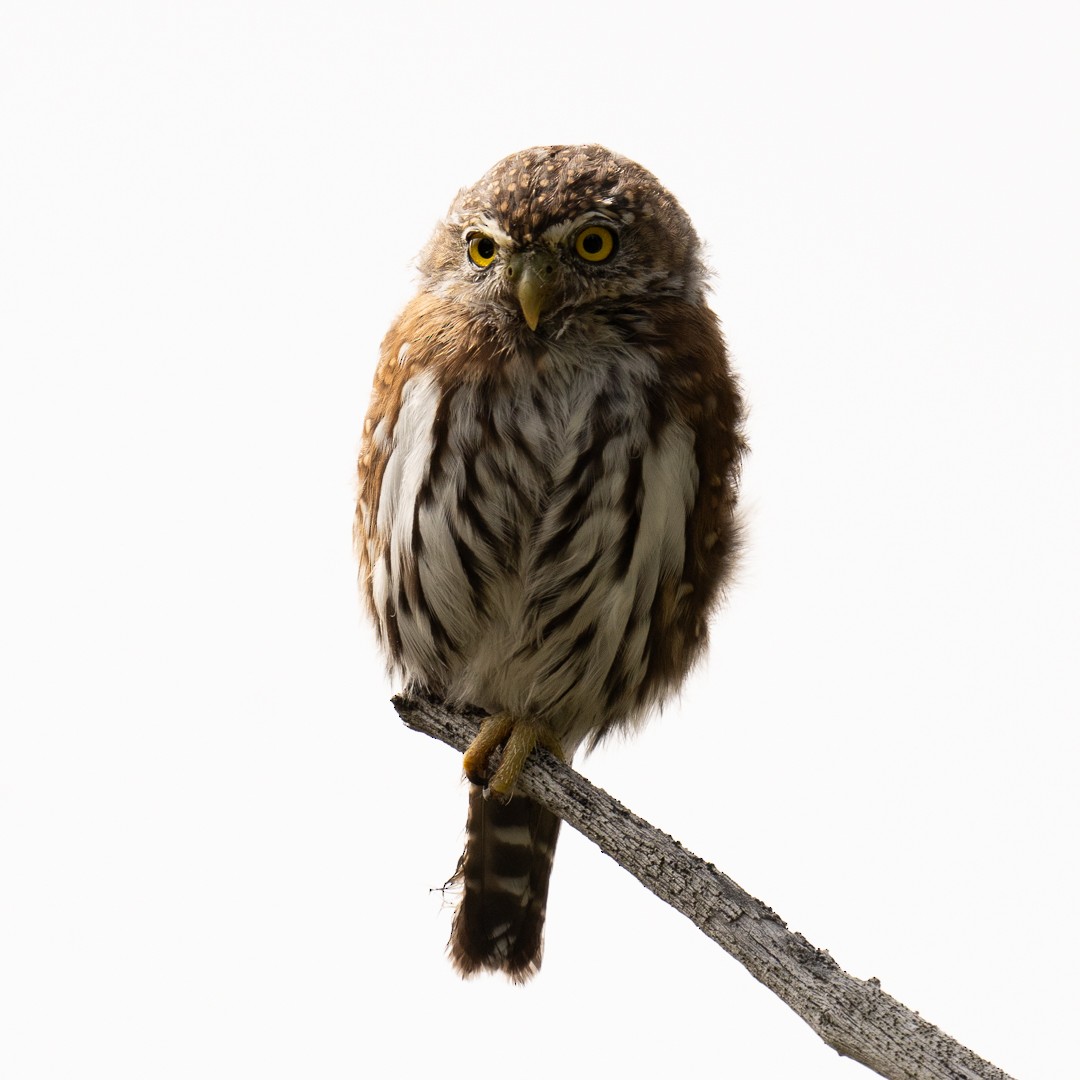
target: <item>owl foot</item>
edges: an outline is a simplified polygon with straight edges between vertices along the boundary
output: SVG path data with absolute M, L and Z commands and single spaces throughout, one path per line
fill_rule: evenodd
M 561 744 L 549 726 L 533 718 L 516 718 L 507 714 L 498 714 L 484 718 L 479 732 L 466 751 L 463 760 L 465 774 L 471 782 L 486 788 L 486 794 L 504 802 L 509 800 L 528 756 L 537 745 L 545 747 L 561 760 L 566 760 Z M 501 759 L 493 774 L 488 777 L 488 767 L 492 756 L 498 747 L 502 747 Z

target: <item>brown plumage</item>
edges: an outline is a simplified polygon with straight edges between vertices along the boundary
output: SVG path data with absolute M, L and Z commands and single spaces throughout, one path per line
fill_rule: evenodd
M 643 168 L 598 146 L 535 148 L 507 158 L 457 197 L 421 258 L 422 289 L 387 333 L 363 430 L 356 534 L 364 594 L 391 668 L 409 686 L 491 714 L 464 760 L 471 785 L 466 848 L 457 872 L 464 891 L 451 934 L 450 955 L 462 975 L 494 968 L 521 982 L 540 966 L 545 903 L 559 820 L 512 790 L 523 760 L 538 740 L 566 755 L 642 718 L 680 683 L 706 644 L 708 618 L 730 574 L 737 542 L 735 499 L 743 443 L 741 403 L 716 318 L 706 305 L 698 236 L 676 200 Z

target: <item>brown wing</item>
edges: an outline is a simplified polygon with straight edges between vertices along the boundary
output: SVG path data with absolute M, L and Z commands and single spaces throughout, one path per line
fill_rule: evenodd
M 663 385 L 653 406 L 655 428 L 672 418 L 680 418 L 694 430 L 698 481 L 696 499 L 686 523 L 684 568 L 681 581 L 663 582 L 654 599 L 647 645 L 648 671 L 642 694 L 655 701 L 681 680 L 707 644 L 708 619 L 732 573 L 740 537 L 735 509 L 740 463 L 747 448 L 742 433 L 743 409 L 740 391 L 728 363 L 726 349 L 716 316 L 703 304 L 694 308 L 674 304 L 659 311 L 654 323 L 655 337 L 650 343 L 663 357 Z
M 383 341 L 370 401 L 364 422 L 358 465 L 358 492 L 354 526 L 354 542 L 360 566 L 360 582 L 371 615 L 377 627 L 386 628 L 387 620 L 376 609 L 372 586 L 372 571 L 377 562 L 387 554 L 387 538 L 380 535 L 376 524 L 382 482 L 392 443 L 391 437 L 400 409 L 403 388 L 416 364 L 410 356 L 403 327 L 408 321 L 409 307 L 390 328 Z M 392 639 L 384 642 L 395 657 L 399 650 Z

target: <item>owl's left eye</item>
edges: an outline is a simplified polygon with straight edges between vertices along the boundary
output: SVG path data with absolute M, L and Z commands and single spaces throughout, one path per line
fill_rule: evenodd
M 601 263 L 612 257 L 617 247 L 617 238 L 613 231 L 603 226 L 593 225 L 585 228 L 578 233 L 574 242 L 574 246 L 577 253 L 582 259 L 592 263 Z
M 497 246 L 492 238 L 483 234 L 475 234 L 468 241 L 467 250 L 470 261 L 479 268 L 486 268 L 494 261 L 497 250 Z

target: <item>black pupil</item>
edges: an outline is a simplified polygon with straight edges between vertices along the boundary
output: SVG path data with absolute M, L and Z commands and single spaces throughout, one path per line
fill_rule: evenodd
M 493 239 L 486 237 L 482 237 L 477 240 L 476 245 L 476 251 L 479 257 L 484 260 L 488 260 L 494 257 L 495 251 L 495 245 Z
M 589 254 L 598 254 L 601 250 L 603 246 L 603 237 L 598 233 L 590 233 L 582 238 L 582 248 Z

